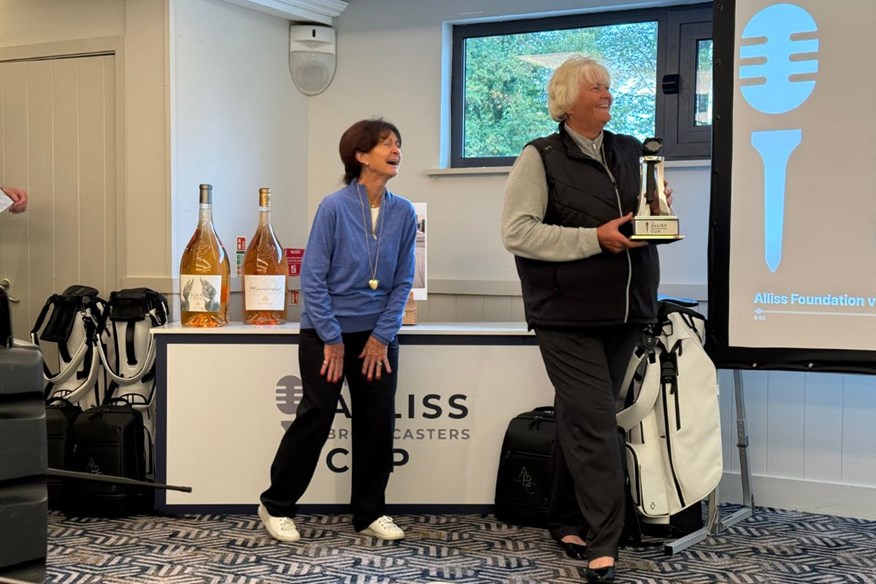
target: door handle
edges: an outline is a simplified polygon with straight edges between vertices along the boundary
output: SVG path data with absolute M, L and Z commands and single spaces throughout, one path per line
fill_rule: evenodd
M 10 283 L 9 279 L 5 278 L 0 281 L 0 286 L 8 292 L 11 283 Z M 21 301 L 15 298 L 8 294 L 9 301 L 13 303 L 18 303 Z

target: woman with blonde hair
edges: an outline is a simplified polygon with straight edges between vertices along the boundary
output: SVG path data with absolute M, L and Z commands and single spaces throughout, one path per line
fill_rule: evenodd
M 656 247 L 629 239 L 625 232 L 636 208 L 640 190 L 639 161 L 643 145 L 633 136 L 615 134 L 604 129 L 611 118 L 612 97 L 608 70 L 596 60 L 574 55 L 556 69 L 547 87 L 550 114 L 559 125 L 556 133 L 529 142 L 516 160 L 506 186 L 501 228 L 504 246 L 514 255 L 521 281 L 527 324 L 534 330 L 549 378 L 554 386 L 557 433 L 554 455 L 554 488 L 548 520 L 552 534 L 572 557 L 587 557 L 587 582 L 613 582 L 624 518 L 625 484 L 620 438 L 615 421 L 615 405 L 626 366 L 645 326 L 656 321 L 659 262 Z

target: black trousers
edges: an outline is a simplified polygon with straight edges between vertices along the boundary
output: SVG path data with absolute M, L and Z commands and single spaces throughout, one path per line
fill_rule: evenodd
M 361 530 L 385 513 L 385 492 L 393 462 L 393 440 L 395 420 L 395 399 L 399 350 L 396 338 L 388 345 L 388 358 L 392 372 L 370 382 L 361 374 L 362 360 L 358 357 L 370 335 L 370 331 L 343 334 L 344 352 L 344 377 L 336 383 L 330 383 L 320 373 L 324 357 L 324 344 L 313 329 L 303 329 L 300 335 L 299 360 L 303 392 L 294 421 L 283 436 L 271 467 L 271 485 L 259 498 L 271 516 L 294 517 L 297 511 L 297 504 L 311 481 L 338 409 L 338 400 L 345 378 L 350 390 L 352 421 L 352 474 L 351 503 L 354 529 Z
M 554 479 L 551 504 L 548 515 L 548 526 L 555 539 L 572 534 L 580 535 L 588 544 L 588 559 L 612 555 L 616 559 L 624 522 L 625 486 L 622 453 L 616 423 L 616 403 L 622 381 L 634 348 L 643 333 L 641 324 L 579 329 L 568 329 L 536 327 L 535 332 L 548 375 L 555 389 L 555 408 L 557 419 L 557 440 L 554 453 Z

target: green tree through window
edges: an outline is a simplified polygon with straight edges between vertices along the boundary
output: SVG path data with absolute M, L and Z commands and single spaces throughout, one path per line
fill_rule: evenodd
M 658 25 L 656 21 L 615 25 L 469 38 L 464 42 L 464 89 L 463 156 L 467 158 L 516 156 L 527 142 L 535 137 L 551 133 L 557 125 L 550 118 L 547 108 L 546 85 L 554 69 L 571 54 L 578 53 L 593 57 L 605 64 L 612 76 L 613 118 L 607 128 L 614 132 L 634 135 L 640 139 L 654 135 L 656 102 L 656 70 Z
M 711 47 L 713 4 L 676 4 L 684 0 L 670 0 L 667 6 L 612 11 L 588 10 L 566 15 L 453 24 L 451 62 L 449 140 L 447 144 L 450 167 L 510 166 L 527 142 L 557 130 L 547 111 L 546 85 L 554 69 L 574 52 L 593 57 L 605 64 L 612 76 L 613 108 L 608 130 L 644 138 L 657 135 L 663 139 L 662 154 L 671 160 L 709 157 L 711 145 L 712 71 Z

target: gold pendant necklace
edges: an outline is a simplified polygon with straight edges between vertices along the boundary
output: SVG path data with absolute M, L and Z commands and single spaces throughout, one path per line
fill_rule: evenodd
M 376 276 L 377 268 L 379 264 L 380 243 L 383 227 L 385 223 L 384 213 L 382 211 L 382 198 L 378 213 L 379 230 L 372 231 L 372 236 L 377 242 L 377 248 L 374 261 L 372 264 L 368 231 L 368 225 L 360 185 L 357 181 L 357 197 L 359 201 L 363 219 L 363 227 L 365 236 L 366 250 L 371 274 L 371 278 L 367 283 L 372 290 L 376 290 L 379 286 L 379 281 Z

